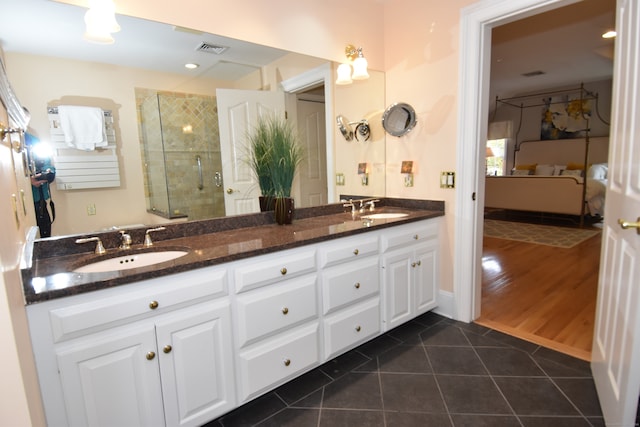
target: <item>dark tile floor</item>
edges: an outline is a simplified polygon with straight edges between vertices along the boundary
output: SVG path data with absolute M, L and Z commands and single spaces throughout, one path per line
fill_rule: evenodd
M 206 427 L 255 426 L 350 426 L 410 426 L 463 427 L 501 426 L 547 427 L 604 426 L 601 412 L 588 363 L 474 324 L 456 322 L 432 313 L 427 313 L 333 360 L 216 420 L 208 423 Z

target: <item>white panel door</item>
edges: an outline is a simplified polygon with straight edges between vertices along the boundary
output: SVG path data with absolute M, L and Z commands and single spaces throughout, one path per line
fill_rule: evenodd
M 615 48 L 614 84 L 607 198 L 604 220 L 603 238 L 595 330 L 591 365 L 598 394 L 607 426 L 634 426 L 640 391 L 640 301 L 640 229 L 631 227 L 624 230 L 617 221 L 640 222 L 640 107 L 638 99 L 640 67 L 638 49 L 640 45 L 640 9 L 637 0 L 618 0 L 616 25 L 618 33 Z
M 325 107 L 324 103 L 304 100 L 298 100 L 297 105 L 298 126 L 302 144 L 305 150 L 302 164 L 299 170 L 298 180 L 300 189 L 299 204 L 296 200 L 296 206 L 303 207 L 319 206 L 327 203 L 327 177 Z
M 200 426 L 230 410 L 235 406 L 235 389 L 230 318 L 230 307 L 228 302 L 207 302 L 164 317 L 156 325 L 161 376 L 167 426 Z
M 413 269 L 411 265 L 413 252 L 401 250 L 383 256 L 382 261 L 384 302 L 383 313 L 384 331 L 387 331 L 409 320 L 412 316 L 412 293 Z
M 250 213 L 259 211 L 258 197 L 260 193 L 259 187 L 248 161 L 247 135 L 255 126 L 259 117 L 275 114 L 284 114 L 285 108 L 284 93 L 272 91 L 259 91 L 224 89 L 217 89 L 216 93 L 219 118 L 220 138 L 224 186 L 225 192 L 225 209 L 227 215 Z
M 114 333 L 106 332 L 79 339 L 56 351 L 68 418 L 68 425 L 81 427 L 90 426 L 143 426 L 156 427 L 165 425 L 163 406 L 156 352 L 155 331 L 152 323 L 132 327 L 123 328 Z

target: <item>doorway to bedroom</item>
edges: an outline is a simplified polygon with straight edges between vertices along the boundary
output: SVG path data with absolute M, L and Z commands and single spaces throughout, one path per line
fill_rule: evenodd
M 577 216 L 486 209 L 484 220 L 485 237 L 483 238 L 481 315 L 475 322 L 585 360 L 590 360 L 597 290 L 601 237 L 598 218 L 588 217 L 581 228 Z M 536 33 L 569 31 L 573 28 L 566 14 L 581 18 L 574 25 L 584 25 L 584 21 L 600 14 L 614 14 L 615 1 L 599 2 L 588 0 L 575 6 L 568 6 L 494 29 L 494 46 L 502 40 L 496 30 L 512 35 L 512 47 L 526 55 L 531 52 L 530 44 L 534 34 L 526 34 L 524 27 L 533 22 Z M 503 148 L 493 140 L 487 144 L 486 175 L 509 175 L 513 166 L 514 145 L 513 134 L 522 131 L 521 127 L 536 127 L 540 133 L 542 118 L 541 110 L 533 123 L 512 123 L 511 139 L 494 138 L 499 141 L 505 141 Z M 581 83 L 581 75 L 578 69 L 572 82 L 555 80 L 552 72 L 536 74 L 531 78 L 542 79 L 547 84 L 524 92 L 515 92 L 508 95 L 524 94 L 561 87 L 569 87 Z M 494 84 L 499 75 L 494 69 L 496 62 L 505 63 L 514 58 L 497 58 L 492 58 L 490 99 L 502 94 L 495 93 Z M 609 118 L 610 92 L 599 106 L 599 112 Z M 551 64 L 563 58 L 554 58 L 555 49 L 549 43 L 547 53 L 547 63 Z M 594 10 L 584 16 L 570 10 L 578 7 L 581 13 L 592 6 Z M 600 79 L 610 86 L 610 74 Z M 539 62 L 540 72 L 545 68 L 545 62 Z M 566 41 L 559 37 L 556 44 Z

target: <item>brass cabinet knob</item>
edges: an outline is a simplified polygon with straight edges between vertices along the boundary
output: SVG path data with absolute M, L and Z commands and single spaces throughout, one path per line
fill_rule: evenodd
M 231 194 L 235 192 L 234 191 L 232 188 L 229 188 L 226 190 L 227 194 Z
M 285 366 L 290 366 L 291 363 L 290 359 L 286 358 L 285 358 L 283 362 Z
M 359 325 L 355 327 L 356 332 L 360 332 L 361 330 L 361 325 L 360 327 Z
M 360 283 L 358 282 L 357 283 L 356 282 L 354 286 L 357 290 L 358 289 L 360 288 Z
M 412 264 L 411 262 L 411 267 L 414 268 L 416 267 L 416 263 L 414 261 Z
M 172 350 L 172 346 L 167 344 L 163 348 L 163 352 L 166 354 L 170 353 Z
M 354 255 L 358 255 L 359 253 L 359 251 L 360 250 L 356 249 L 353 251 Z
M 287 273 L 287 269 L 283 267 L 280 271 L 282 275 L 286 275 Z
M 417 261 L 417 266 L 420 266 L 421 265 L 421 261 Z
M 289 311 L 287 307 L 283 307 L 282 309 L 282 313 L 285 315 L 287 315 Z
M 153 360 L 155 357 L 155 352 L 151 351 L 146 354 L 146 359 L 149 360 Z
M 153 310 L 157 309 L 159 305 L 157 301 L 156 302 L 155 300 L 150 303 L 149 304 L 149 308 Z
M 418 240 L 419 238 L 418 234 L 414 235 L 413 238 L 414 240 Z

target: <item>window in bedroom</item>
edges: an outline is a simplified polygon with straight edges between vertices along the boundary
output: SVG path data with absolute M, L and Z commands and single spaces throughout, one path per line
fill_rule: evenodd
M 495 139 L 493 140 L 488 140 L 486 145 L 487 149 L 486 165 L 487 175 L 501 176 L 505 175 L 505 168 L 506 164 L 505 159 L 505 152 L 507 139 Z

